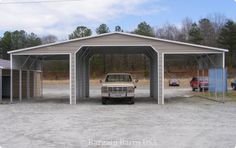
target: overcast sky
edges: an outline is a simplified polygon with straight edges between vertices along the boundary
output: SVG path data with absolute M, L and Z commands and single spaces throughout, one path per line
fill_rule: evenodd
M 115 26 L 119 25 L 126 31 L 131 31 L 142 21 L 146 21 L 154 27 L 160 26 L 168 22 L 172 24 L 180 25 L 182 20 L 186 17 L 192 18 L 193 20 L 197 20 L 210 14 L 217 13 L 223 14 L 231 19 L 236 20 L 236 0 L 78 0 L 78 2 L 70 2 L 46 3 L 24 4 L 0 4 L 0 36 L 6 31 L 20 30 L 22 29 L 28 32 L 33 32 L 41 36 L 49 34 L 53 34 L 59 37 L 59 39 L 66 39 L 68 36 L 77 26 L 82 25 L 87 26 L 95 32 L 95 28 L 102 23 L 107 23 L 111 31 L 113 31 Z M 0 3 L 3 3 L 11 1 L 34 1 L 32 0 L 0 0 Z M 40 0 L 33 0 L 36 1 Z

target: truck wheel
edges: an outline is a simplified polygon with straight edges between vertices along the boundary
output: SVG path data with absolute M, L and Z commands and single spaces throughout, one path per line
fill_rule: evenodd
M 106 98 L 102 98 L 102 104 L 105 105 L 107 104 L 107 99 Z
M 203 88 L 199 87 L 201 93 L 203 90 Z
M 131 97 L 129 101 L 129 104 L 134 104 L 134 97 Z
M 195 88 L 192 88 L 192 91 L 195 91 Z

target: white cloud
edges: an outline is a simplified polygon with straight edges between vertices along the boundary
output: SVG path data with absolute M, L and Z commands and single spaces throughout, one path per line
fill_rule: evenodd
M 44 3 L 36 4 L 26 4 L 4 5 L 0 5 L 0 31 L 12 30 L 19 29 L 25 29 L 23 30 L 34 32 L 41 35 L 46 34 L 54 34 L 60 37 L 64 37 L 74 29 L 78 25 L 83 25 L 92 26 L 99 23 L 112 21 L 121 17 L 125 15 L 148 15 L 152 13 L 156 13 L 162 10 L 162 9 L 156 6 L 148 8 L 141 6 L 147 3 L 150 3 L 151 0 L 93 0 L 81 0 L 77 2 Z M 0 0 L 3 2 L 8 0 Z M 152 0 L 156 2 L 158 0 Z

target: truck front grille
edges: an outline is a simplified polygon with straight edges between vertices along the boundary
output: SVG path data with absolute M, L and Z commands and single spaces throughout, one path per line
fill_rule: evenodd
M 127 87 L 109 87 L 108 90 L 110 92 L 127 92 Z

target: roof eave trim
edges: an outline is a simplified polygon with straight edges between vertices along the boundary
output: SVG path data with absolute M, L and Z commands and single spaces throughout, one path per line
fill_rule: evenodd
M 171 43 L 182 45 L 185 45 L 194 47 L 198 47 L 208 49 L 216 50 L 226 52 L 228 52 L 228 49 L 226 49 L 214 47 L 207 46 L 194 44 L 190 43 L 183 42 L 170 40 L 157 38 L 153 37 L 144 36 L 135 34 L 123 33 L 121 33 L 119 34 L 123 34 L 136 37 L 148 39 L 159 41 L 161 41 Z
M 78 41 L 89 39 L 96 38 L 109 35 L 114 34 L 114 32 L 109 32 L 111 33 L 106 33 L 98 35 L 85 37 L 81 38 L 72 39 L 70 40 L 62 41 L 54 43 L 51 43 L 43 45 L 35 46 L 27 48 L 25 48 L 14 50 L 7 52 L 8 54 L 24 51 L 34 49 L 46 47 L 57 45 L 64 44 L 64 43 L 68 43 Z M 117 33 L 116 31 L 115 33 Z

